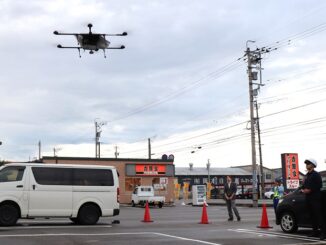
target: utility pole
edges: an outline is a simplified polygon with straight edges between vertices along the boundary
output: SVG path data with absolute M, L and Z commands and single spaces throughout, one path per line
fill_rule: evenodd
M 39 161 L 41 158 L 41 143 L 40 139 L 38 143 L 39 155 Z
M 54 157 L 57 157 L 57 153 L 61 150 L 62 150 L 62 148 L 58 148 L 54 147 L 53 149 Z
M 210 183 L 210 160 L 208 159 L 206 166 L 207 166 L 208 174 L 208 183 Z
M 96 119 L 95 121 L 95 150 L 95 158 L 100 158 L 100 141 L 99 141 L 101 134 L 102 130 L 102 126 L 107 124 L 105 123 L 107 122 L 98 122 Z
M 118 150 L 118 146 L 115 146 L 115 151 L 114 155 L 115 153 L 115 158 L 118 158 L 119 154 Z
M 152 139 L 148 138 L 148 159 L 151 159 L 151 140 Z
M 258 103 L 256 99 L 256 108 L 257 126 L 258 135 L 259 145 L 259 151 L 260 163 L 261 179 L 260 184 L 261 182 L 261 198 L 263 199 L 265 196 L 265 177 L 263 169 L 263 163 L 262 152 L 261 143 L 260 128 L 260 124 L 258 112 Z M 263 71 L 261 60 L 262 62 L 261 52 L 259 52 L 259 66 L 260 82 L 260 86 L 264 86 L 264 84 L 262 82 L 262 69 Z
M 257 183 L 257 179 L 256 158 L 255 137 L 255 126 L 254 109 L 254 105 L 253 84 L 252 80 L 257 80 L 257 79 L 252 71 L 252 66 L 253 60 L 255 57 L 253 56 L 254 52 L 249 50 L 251 49 L 248 46 L 248 42 L 253 42 L 255 41 L 248 40 L 246 43 L 246 52 L 248 63 L 248 68 L 249 90 L 250 113 L 250 121 L 251 139 L 252 161 L 252 175 L 253 203 L 253 207 L 258 207 Z
M 259 151 L 260 169 L 260 176 L 261 192 L 261 197 L 262 199 L 265 195 L 264 196 L 265 190 L 265 178 L 263 168 L 263 163 L 262 154 L 261 143 L 260 130 L 260 126 L 258 110 L 258 103 L 256 100 L 255 104 L 256 108 L 256 120 L 257 124 L 258 140 Z

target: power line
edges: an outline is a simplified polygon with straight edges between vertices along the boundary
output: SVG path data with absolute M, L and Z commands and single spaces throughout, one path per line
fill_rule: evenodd
M 240 58 L 236 60 L 211 73 L 210 73 L 206 76 L 200 79 L 199 79 L 192 83 L 186 85 L 180 89 L 158 100 L 149 103 L 138 108 L 133 111 L 129 112 L 122 116 L 115 118 L 117 119 L 110 120 L 110 122 L 113 122 L 122 120 L 139 113 L 149 109 L 155 106 L 162 104 L 171 100 L 197 87 L 201 85 L 204 81 L 209 80 L 211 80 L 215 78 L 220 77 L 226 73 L 239 67 L 242 65 L 239 61 Z
M 192 83 L 186 85 L 177 91 L 160 99 L 147 104 L 140 107 L 124 115 L 109 121 L 112 122 L 122 120 L 134 115 L 140 113 L 153 107 L 169 101 L 189 91 L 194 88 L 198 87 L 203 81 L 214 78 L 219 77 L 225 73 L 229 71 L 239 67 L 236 63 L 246 56 L 243 56 L 215 71 L 210 73 L 206 76 Z M 322 23 L 322 24 L 312 27 L 304 31 L 280 40 L 257 50 L 264 54 L 288 45 L 293 41 L 306 38 L 315 34 L 326 30 L 326 23 Z

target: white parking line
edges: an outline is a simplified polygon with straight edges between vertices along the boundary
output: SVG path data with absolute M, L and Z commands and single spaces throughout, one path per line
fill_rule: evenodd
M 228 229 L 231 231 L 240 232 L 238 233 L 243 233 L 254 234 L 260 236 L 281 237 L 279 238 L 294 239 L 301 240 L 315 242 L 319 240 L 319 239 L 308 238 L 305 236 L 289 234 L 282 234 L 274 232 L 265 232 L 256 230 L 240 229 Z
M 93 226 L 78 226 L 74 225 L 56 226 L 51 226 L 45 225 L 47 226 L 39 225 L 34 225 L 30 226 L 24 226 L 6 227 L 2 227 L 1 226 L 0 231 L 7 231 L 8 229 L 13 230 L 31 229 L 52 229 L 73 228 L 71 229 L 78 228 L 109 228 L 113 227 L 110 225 L 104 225 L 98 226 L 91 225 Z
M 133 235 L 154 235 L 168 237 L 177 239 L 182 240 L 195 242 L 203 244 L 214 245 L 220 245 L 222 244 L 215 243 L 199 240 L 193 239 L 177 236 L 162 233 L 154 232 L 132 232 L 130 233 L 98 233 L 94 234 L 76 233 L 59 233 L 39 234 L 24 234 L 0 235 L 0 238 L 13 237 L 38 237 L 63 236 L 104 236 Z
M 174 238 L 182 240 L 191 241 L 200 243 L 205 244 L 216 245 L 220 245 L 222 244 L 213 243 L 200 240 L 193 239 L 187 238 L 176 236 L 166 234 L 162 233 L 153 233 L 155 234 L 168 237 Z

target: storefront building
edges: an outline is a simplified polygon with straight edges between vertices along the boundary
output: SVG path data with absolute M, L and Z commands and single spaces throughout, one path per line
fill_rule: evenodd
M 164 196 L 167 203 L 174 203 L 174 180 L 175 168 L 173 163 L 173 159 L 161 160 L 163 159 L 147 159 L 101 158 L 68 157 L 56 157 L 44 156 L 42 160 L 43 163 L 70 164 L 95 165 L 102 165 L 115 166 L 119 174 L 120 198 L 120 203 L 125 204 L 131 204 L 131 196 L 133 191 L 136 186 L 145 185 L 150 185 L 154 187 L 155 195 Z

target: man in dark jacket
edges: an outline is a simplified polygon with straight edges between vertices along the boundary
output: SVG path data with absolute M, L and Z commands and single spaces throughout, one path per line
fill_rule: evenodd
M 232 182 L 232 180 L 230 176 L 227 176 L 227 182 L 224 186 L 224 197 L 226 201 L 228 212 L 229 217 L 228 221 L 233 221 L 233 216 L 232 209 L 238 220 L 239 221 L 241 220 L 241 218 L 235 204 L 236 195 L 237 187 L 236 183 Z
M 304 182 L 303 186 L 301 187 L 301 191 L 305 194 L 307 207 L 311 217 L 312 221 L 313 232 L 309 236 L 313 237 L 314 236 L 318 236 L 318 227 L 321 231 L 320 236 L 321 241 L 325 239 L 326 233 L 325 222 L 322 217 L 321 200 L 321 196 L 322 180 L 320 174 L 314 170 L 317 166 L 317 162 L 313 159 L 306 159 L 304 163 L 306 164 L 307 173 Z

